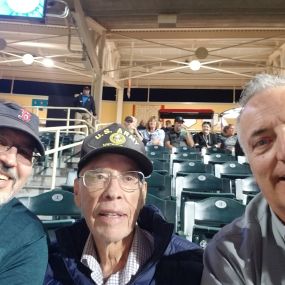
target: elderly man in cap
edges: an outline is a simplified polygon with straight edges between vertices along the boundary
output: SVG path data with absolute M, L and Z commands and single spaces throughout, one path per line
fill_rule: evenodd
M 181 116 L 177 116 L 174 121 L 174 127 L 171 129 L 165 134 L 165 138 L 164 143 L 167 148 L 171 149 L 174 147 L 181 147 L 185 146 L 192 147 L 194 146 L 194 142 L 191 134 L 184 128 L 183 127 L 184 120 Z
M 49 267 L 46 275 L 45 284 L 115 284 L 119 285 L 130 284 L 191 284 L 199 284 L 202 270 L 201 249 L 185 239 L 173 234 L 173 225 L 166 222 L 156 207 L 152 206 L 144 206 L 147 189 L 145 177 L 150 175 L 152 171 L 152 162 L 146 157 L 143 143 L 120 125 L 113 124 L 85 138 L 82 146 L 81 157 L 78 167 L 78 177 L 75 181 L 74 190 L 76 204 L 81 208 L 84 219 L 71 226 L 56 230 L 56 241 L 50 247 Z
M 85 86 L 82 93 L 81 93 L 75 98 L 74 103 L 74 107 L 84 108 L 88 110 L 92 115 L 96 116 L 95 103 L 94 99 L 91 95 L 90 92 L 90 88 L 89 86 Z M 85 123 L 81 120 L 85 120 L 88 125 L 92 125 L 92 118 L 90 114 L 83 110 L 77 110 L 75 113 L 75 124 L 83 124 Z M 91 131 L 91 129 L 89 126 L 89 131 Z
M 21 189 L 24 186 L 32 172 L 32 161 L 35 150 L 44 155 L 44 148 L 39 139 L 38 127 L 39 123 L 38 117 L 15 104 L 1 101 L 0 104 L 0 233 L 0 284 L 30 284 L 37 285 L 42 284 L 47 264 L 47 246 L 45 233 L 41 224 L 37 217 L 26 208 L 14 197 Z

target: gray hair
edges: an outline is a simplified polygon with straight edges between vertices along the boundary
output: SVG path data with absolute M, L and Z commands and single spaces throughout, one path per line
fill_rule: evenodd
M 238 139 L 240 144 L 244 151 L 244 146 L 241 137 L 240 123 L 240 119 L 242 115 L 244 107 L 246 106 L 250 99 L 264 91 L 268 89 L 276 88 L 277 87 L 281 86 L 285 86 L 285 77 L 283 77 L 276 75 L 272 75 L 263 73 L 257 75 L 244 86 L 239 103 L 240 104 L 242 108 L 239 115 L 237 119 L 237 129 Z

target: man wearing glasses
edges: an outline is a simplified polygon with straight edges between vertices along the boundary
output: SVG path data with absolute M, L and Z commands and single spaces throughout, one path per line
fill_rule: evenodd
M 152 162 L 146 157 L 143 143 L 120 125 L 113 124 L 87 137 L 83 142 L 80 161 L 78 167 L 78 177 L 75 181 L 74 190 L 76 204 L 81 208 L 84 219 L 71 226 L 56 231 L 56 240 L 50 248 L 49 266 L 46 275 L 45 284 L 108 284 L 112 285 L 135 284 L 200 284 L 202 265 L 202 252 L 197 246 L 186 240 L 173 234 L 173 225 L 166 222 L 161 215 L 158 209 L 152 206 L 144 206 L 147 189 L 145 177 L 150 175 L 152 171 Z
M 0 284 L 30 284 L 37 285 L 42 284 L 47 264 L 47 248 L 46 237 L 42 225 L 38 219 L 14 197 L 24 186 L 32 172 L 32 162 L 35 150 L 44 156 L 44 148 L 39 138 L 38 128 L 39 122 L 38 117 L 17 105 L 13 103 L 9 103 L 1 101 L 0 104 L 0 233 Z

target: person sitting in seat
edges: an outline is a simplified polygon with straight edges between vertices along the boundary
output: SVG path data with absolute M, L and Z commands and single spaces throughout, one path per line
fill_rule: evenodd
M 215 133 L 211 133 L 211 123 L 207 121 L 204 121 L 202 124 L 202 131 L 198 133 L 196 133 L 193 137 L 195 145 L 195 146 L 200 148 L 200 149 L 204 147 L 209 148 L 214 147 L 218 147 L 220 146 L 218 138 L 216 134 Z
M 56 239 L 49 249 L 49 265 L 46 275 L 45 284 L 116 284 L 120 285 L 129 284 L 164 284 L 199 284 L 202 271 L 202 251 L 199 247 L 183 238 L 173 234 L 174 226 L 166 222 L 158 209 L 150 205 L 144 206 L 147 190 L 145 177 L 150 175 L 152 171 L 152 164 L 145 154 L 145 148 L 142 142 L 121 125 L 113 124 L 85 138 L 82 146 L 81 157 L 78 166 L 78 177 L 75 181 L 74 188 L 75 199 L 77 206 L 81 208 L 84 219 L 70 226 L 56 231 Z
M 159 127 L 159 123 L 155 116 L 151 116 L 147 122 L 146 127 L 146 129 L 141 131 L 141 134 L 143 138 L 143 143 L 148 146 L 151 145 L 157 145 L 164 146 L 164 144 L 165 132 L 161 129 Z
M 174 127 L 165 135 L 165 139 L 164 143 L 167 148 L 171 149 L 174 147 L 181 147 L 185 146 L 192 147 L 194 146 L 194 142 L 192 136 L 183 126 L 184 121 L 182 117 L 180 116 L 179 116 L 175 118 L 174 123 Z

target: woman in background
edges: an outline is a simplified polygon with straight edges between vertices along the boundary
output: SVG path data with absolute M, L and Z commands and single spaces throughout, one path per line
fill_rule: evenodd
M 141 130 L 141 134 L 143 138 L 143 141 L 145 145 L 157 145 L 164 146 L 164 144 L 165 132 L 161 129 L 159 127 L 159 123 L 155 116 L 151 116 L 147 122 L 146 124 L 146 128 L 145 130 Z

